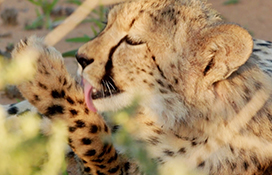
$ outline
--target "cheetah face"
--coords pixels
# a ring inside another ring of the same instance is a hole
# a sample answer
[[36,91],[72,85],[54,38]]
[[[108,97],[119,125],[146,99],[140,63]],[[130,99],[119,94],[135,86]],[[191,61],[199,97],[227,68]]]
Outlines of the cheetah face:
[[249,34],[243,29],[234,25],[217,24],[221,21],[216,14],[203,5],[201,1],[192,1],[196,4],[192,6],[189,1],[163,0],[158,1],[154,0],[148,1],[142,0],[135,1],[129,1],[114,7],[109,13],[107,27],[96,38],[79,48],[77,56],[77,60],[83,69],[82,73],[85,97],[86,102],[89,108],[94,111],[107,111],[118,110],[131,104],[136,96],[140,96],[140,105],[147,107],[163,115],[170,116],[164,111],[173,111],[172,117],[183,114],[184,117],[191,110],[200,104],[215,103],[214,99],[218,97],[218,93],[215,85],[227,78],[243,64],[246,62],[252,50],[252,40]]
[[[136,3],[121,4],[113,8],[110,12],[108,18],[108,23],[106,27],[98,37],[84,45],[78,50],[77,59],[83,69],[82,74],[83,78],[84,90],[86,102],[89,108],[94,111],[100,111],[117,110],[131,104],[134,98],[138,95],[146,97],[150,97],[148,103],[156,102],[155,96],[161,92],[166,93],[167,90],[173,90],[173,87],[165,81],[161,79],[165,76],[157,62],[156,54],[152,51],[161,43],[156,43],[155,31],[152,37],[146,33],[153,33],[149,30],[157,30],[155,26],[146,25],[146,23],[152,23],[152,18],[141,10],[141,5]],[[165,86],[160,88],[156,85]],[[162,50],[157,50],[157,52],[162,52]],[[133,12],[136,7],[137,11]]]

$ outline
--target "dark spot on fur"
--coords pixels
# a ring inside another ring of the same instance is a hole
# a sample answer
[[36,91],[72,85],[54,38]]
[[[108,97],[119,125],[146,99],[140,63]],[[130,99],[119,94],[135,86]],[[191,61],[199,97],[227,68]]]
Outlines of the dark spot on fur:
[[117,160],[118,156],[118,155],[115,151],[115,155],[108,160],[107,163],[110,163]]
[[169,84],[168,87],[168,89],[172,92],[174,92],[174,90],[173,86]]
[[166,154],[168,156],[172,157],[174,154],[174,152],[169,150],[165,150],[163,151],[165,155]]
[[203,168],[205,165],[205,161],[201,162],[198,166],[199,168]]
[[165,80],[166,78],[163,72],[159,66],[160,65],[157,65],[157,69],[158,69],[161,75]]
[[165,133],[163,131],[163,130],[159,128],[155,128],[154,130],[153,128],[153,132],[154,132],[160,135]]
[[104,122],[104,130],[107,134],[108,132],[108,127]]
[[129,27],[131,28],[135,22],[136,19],[133,19],[130,24]]
[[156,79],[157,83],[163,87],[164,87],[164,86],[163,82],[159,79]]
[[150,144],[154,145],[158,145],[156,144],[160,143],[159,138],[155,136],[152,136],[147,139],[147,140]]
[[96,171],[97,175],[106,175],[98,170]]
[[152,56],[153,61],[157,61],[156,60],[155,56]]
[[88,167],[84,167],[84,172],[88,172],[87,173],[91,171],[92,170]]
[[35,94],[34,97],[35,102],[36,101],[40,101],[40,100],[39,96]]
[[72,98],[68,96],[66,99],[68,102],[69,103],[72,105],[75,103],[73,99]]
[[86,126],[85,122],[84,122],[81,120],[76,120],[75,122],[76,124],[77,129],[78,128],[82,128]]
[[261,89],[262,85],[262,83],[260,82],[256,82],[254,85],[256,90],[257,90]]
[[88,138],[84,138],[81,140],[84,145],[90,145],[92,142],[92,140]]
[[103,169],[107,167],[104,165],[94,165],[97,167],[101,169]]
[[193,141],[191,142],[192,146],[196,146],[197,144],[197,142]]
[[65,94],[64,90],[59,91],[57,90],[52,90],[51,92],[51,96],[54,98],[64,98]]
[[17,114],[18,110],[19,111],[17,107],[16,106],[12,106],[14,107],[9,108],[7,112],[8,112],[8,114],[12,115]]
[[78,100],[78,102],[79,104],[83,104],[84,102],[84,100]]
[[116,133],[117,131],[120,127],[119,125],[114,125],[112,128],[112,133]]
[[83,155],[88,156],[94,156],[96,154],[96,150],[92,149],[89,150]]
[[89,109],[87,108],[86,107],[84,111],[85,113],[86,114],[88,115],[89,113]]
[[46,86],[43,84],[39,82],[38,81],[38,86],[39,86],[43,89],[47,90],[47,86]]
[[70,127],[68,128],[69,132],[72,132],[70,133],[74,132],[76,129],[76,127]]
[[271,43],[258,43],[255,45],[260,46],[268,47],[271,46]]
[[186,149],[183,147],[179,149],[178,153],[182,154],[186,153]]
[[208,137],[204,142],[204,144],[207,144],[208,140]]
[[205,68],[203,73],[204,75],[205,77],[206,75],[210,69],[214,66],[214,60],[213,57]]
[[96,125],[92,124],[90,127],[90,128],[89,132],[93,134],[97,133],[99,129],[100,128]]
[[163,94],[167,94],[168,93],[167,90],[161,89],[158,90]]
[[67,84],[67,80],[64,76],[63,86],[65,86]]
[[71,144],[72,143],[72,139],[70,138],[68,138],[68,143]]
[[127,172],[130,168],[130,162],[126,162],[124,165],[125,171]]
[[247,161],[244,161],[243,165],[246,172],[248,169],[249,165]]
[[71,109],[69,112],[74,116],[78,114],[78,111],[74,109]]
[[232,145],[229,145],[231,151],[234,155],[234,149]]
[[49,106],[47,109],[47,110],[45,114],[46,116],[50,116],[58,114],[64,114],[64,107],[60,105],[51,105],[53,106]]
[[150,122],[146,122],[144,123],[148,126],[153,126],[154,124],[154,122],[152,121],[148,121]]
[[92,160],[92,162],[101,163],[105,160],[103,159],[96,159]]
[[159,164],[164,164],[164,162],[162,158],[161,157],[157,157],[156,159],[155,157],[155,161]]
[[119,165],[114,168],[108,170],[109,173],[116,173],[119,169],[120,168]]

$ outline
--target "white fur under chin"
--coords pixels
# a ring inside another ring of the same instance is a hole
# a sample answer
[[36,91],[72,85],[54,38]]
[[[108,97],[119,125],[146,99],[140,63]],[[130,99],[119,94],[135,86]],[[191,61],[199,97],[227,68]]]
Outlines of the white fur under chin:
[[98,112],[102,112],[117,111],[129,106],[130,106],[135,98],[135,96],[130,94],[126,92],[122,92],[124,93],[117,94],[110,97],[97,99],[93,100],[93,103],[95,107],[98,111]]

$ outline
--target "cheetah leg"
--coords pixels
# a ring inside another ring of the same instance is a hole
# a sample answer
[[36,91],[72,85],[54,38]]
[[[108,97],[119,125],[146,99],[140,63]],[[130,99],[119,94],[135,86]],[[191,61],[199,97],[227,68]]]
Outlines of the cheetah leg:
[[84,169],[85,173],[96,174],[120,174],[127,169],[119,156],[111,143],[104,143],[101,138],[103,136],[110,136],[111,132],[105,122],[99,114],[90,111],[85,105],[83,90],[69,74],[64,66],[63,58],[60,53],[56,51],[53,47],[49,47],[44,44],[43,41],[35,37],[30,37],[28,40],[22,41],[18,44],[12,54],[14,59],[20,54],[21,54],[27,49],[33,49],[39,52],[37,58],[36,73],[33,80],[23,82],[18,87],[25,98],[33,105],[37,108],[40,113],[45,115],[52,119],[61,118],[67,123],[69,134],[68,143],[73,150],[82,160],[84,164]]

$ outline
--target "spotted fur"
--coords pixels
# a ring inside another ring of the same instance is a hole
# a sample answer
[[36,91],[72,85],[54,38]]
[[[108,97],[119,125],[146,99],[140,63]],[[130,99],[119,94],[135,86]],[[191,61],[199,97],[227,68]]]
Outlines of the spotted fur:
[[[207,174],[263,174],[269,166],[272,159],[272,120],[271,75],[272,45],[269,41],[253,40],[246,30],[237,25],[225,23],[219,18],[218,14],[201,1],[195,0],[135,0],[116,5],[109,13],[107,26],[96,38],[80,47],[76,57],[81,66],[83,79],[93,86],[92,100],[98,112],[116,111],[131,105],[136,96],[139,100],[139,108],[131,120],[137,129],[131,131],[132,137],[146,143],[146,148],[150,156],[157,162],[160,171],[163,175],[172,171],[179,175],[180,164],[184,164],[190,172],[194,170]],[[32,37],[26,41],[18,44],[14,52],[13,57],[27,48],[38,48],[39,54],[37,72],[34,80],[19,85],[20,90],[30,103],[36,107],[41,114],[46,114],[50,119],[61,118],[67,122],[69,134],[69,144],[74,151],[83,161],[85,173],[98,174],[140,174],[140,170],[135,163],[119,153],[111,143],[106,143],[101,140],[101,136],[110,136],[113,131],[99,114],[87,109],[82,88],[70,77],[65,68],[60,54],[52,48],[46,46],[36,38]],[[14,113],[14,107],[10,107],[10,113]]]

